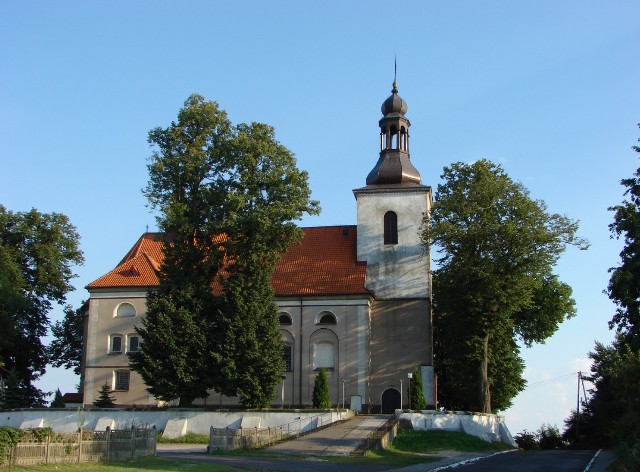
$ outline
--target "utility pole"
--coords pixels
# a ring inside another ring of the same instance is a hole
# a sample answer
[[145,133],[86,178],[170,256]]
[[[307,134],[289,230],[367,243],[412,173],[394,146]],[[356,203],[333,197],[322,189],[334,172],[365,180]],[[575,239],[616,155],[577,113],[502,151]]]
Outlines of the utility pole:
[[579,427],[580,407],[580,387],[582,380],[581,370],[578,373],[577,395],[576,421],[576,442],[579,441]]

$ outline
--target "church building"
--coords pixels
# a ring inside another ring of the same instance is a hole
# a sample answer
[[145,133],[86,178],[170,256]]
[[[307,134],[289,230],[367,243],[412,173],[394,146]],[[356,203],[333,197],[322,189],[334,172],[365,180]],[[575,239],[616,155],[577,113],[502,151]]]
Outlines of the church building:
[[[332,404],[349,406],[356,411],[388,413],[408,404],[409,375],[417,368],[421,371],[426,402],[434,405],[430,256],[419,240],[423,216],[430,211],[432,199],[431,188],[422,184],[420,175],[411,162],[409,152],[409,121],[406,117],[407,104],[398,94],[397,83],[393,83],[392,95],[383,102],[380,122],[380,154],[363,187],[353,190],[357,207],[357,224],[303,228],[304,236],[300,244],[291,247],[281,258],[271,279],[279,311],[280,330],[284,344],[283,355],[286,367],[274,394],[273,406],[298,407],[311,406],[315,376],[321,367],[327,372]],[[112,387],[117,406],[154,406],[162,404],[148,392],[140,376],[129,368],[127,352],[137,351],[143,341],[135,332],[146,312],[146,294],[159,284],[158,273],[163,260],[161,234],[145,232],[113,270],[87,285],[90,296],[85,332],[83,405],[89,408],[98,397],[100,387],[106,383]],[[238,405],[237,399],[223,396],[212,391],[209,397],[194,402],[209,407],[226,407]]]

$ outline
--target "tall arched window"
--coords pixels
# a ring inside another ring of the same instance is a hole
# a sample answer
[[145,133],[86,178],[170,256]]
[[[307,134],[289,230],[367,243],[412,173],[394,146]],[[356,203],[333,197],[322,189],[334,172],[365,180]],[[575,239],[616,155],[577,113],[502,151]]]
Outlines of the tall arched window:
[[314,370],[318,370],[322,368],[326,370],[333,370],[335,366],[335,353],[334,344],[330,342],[322,341],[314,344],[313,361],[313,366]]
[[397,218],[396,212],[391,211],[387,211],[384,216],[384,244],[398,244]]
[[285,364],[284,372],[293,372],[293,347],[291,343],[285,342],[283,346],[282,356]]

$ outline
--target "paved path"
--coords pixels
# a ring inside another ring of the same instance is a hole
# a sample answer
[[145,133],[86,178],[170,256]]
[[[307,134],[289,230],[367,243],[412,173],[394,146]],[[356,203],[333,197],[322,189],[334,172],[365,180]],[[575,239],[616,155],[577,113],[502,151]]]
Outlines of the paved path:
[[391,417],[380,415],[357,416],[345,422],[335,424],[327,428],[307,434],[301,437],[278,444],[264,449],[264,452],[294,455],[313,455],[317,456],[328,455],[348,455],[358,447],[366,436],[384,424]]

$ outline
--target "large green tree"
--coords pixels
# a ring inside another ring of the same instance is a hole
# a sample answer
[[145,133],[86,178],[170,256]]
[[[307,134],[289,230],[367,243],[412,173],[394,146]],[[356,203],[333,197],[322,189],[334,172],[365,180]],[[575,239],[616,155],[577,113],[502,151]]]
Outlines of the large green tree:
[[[434,309],[434,337],[436,341],[436,362],[442,386],[446,391],[446,384],[464,386],[466,407],[485,413],[509,407],[511,398],[526,385],[522,377],[523,364],[518,354],[516,339],[520,339],[526,346],[543,341],[555,332],[561,322],[575,313],[570,287],[558,280],[552,271],[559,257],[569,244],[586,249],[587,243],[576,236],[578,224],[565,216],[548,213],[545,202],[532,199],[524,186],[510,178],[500,166],[484,159],[471,164],[456,163],[444,169],[431,213],[425,217],[423,243],[437,250],[437,268],[433,273]],[[446,394],[441,400],[447,402]]]
[[47,349],[43,342],[50,324],[49,314],[54,305],[64,303],[68,292],[72,290],[73,266],[83,262],[83,255],[79,248],[79,237],[75,229],[66,216],[58,213],[41,213],[34,209],[27,212],[13,212],[0,205],[0,297],[0,318],[2,329],[0,336],[0,361],[11,374],[9,386],[16,391],[7,393],[12,406],[30,407],[43,405],[45,393],[35,387],[34,383],[45,371],[48,360]]
[[304,213],[318,213],[317,203],[310,200],[310,192],[307,182],[307,173],[297,170],[294,155],[285,147],[276,141],[273,128],[264,124],[254,123],[237,125],[231,147],[233,170],[227,202],[228,218],[225,222],[224,232],[228,237],[224,244],[226,256],[230,262],[226,267],[226,275],[221,281],[223,289],[220,323],[217,332],[219,361],[224,367],[223,385],[234,389],[246,407],[263,407],[270,405],[275,387],[284,368],[282,353],[283,346],[278,329],[277,312],[270,280],[279,256],[302,237],[302,232],[293,221],[301,218]]
[[74,373],[82,378],[82,362],[84,331],[84,324],[86,312],[85,302],[82,302],[81,307],[74,310],[70,304],[64,307],[64,320],[58,321],[51,326],[51,332],[54,338],[48,347],[48,353],[51,365],[55,367],[63,367],[67,369],[73,369]]
[[[582,446],[616,447],[616,457],[613,470],[640,470],[640,373],[640,167],[631,178],[620,181],[626,189],[624,194],[627,198],[620,204],[611,208],[614,213],[614,221],[609,227],[613,237],[624,239],[624,245],[620,255],[620,265],[612,269],[608,289],[609,298],[616,304],[616,312],[609,324],[611,329],[617,329],[616,338],[612,344],[607,346],[597,342],[594,351],[588,354],[592,360],[591,377],[594,387],[582,413],[578,417],[575,412],[565,422],[567,429],[564,434],[571,440],[576,440],[575,427],[579,421]],[[639,146],[633,146],[634,151],[640,152]]]
[[[631,178],[624,179],[620,182],[626,189],[625,194],[626,198],[621,204],[610,208],[614,213],[614,220],[609,227],[614,237],[624,239],[624,247],[620,254],[620,266],[611,269],[611,275],[608,287],[609,298],[617,305],[617,310],[610,323],[611,328],[615,327],[633,349],[640,349],[640,169],[639,167]],[[640,153],[640,147],[634,145],[633,149]]]
[[178,114],[178,120],[166,128],[155,128],[149,132],[148,141],[155,149],[148,162],[149,180],[144,192],[152,208],[158,211],[157,223],[164,236],[164,261],[161,267],[159,288],[149,292],[147,298],[147,316],[137,330],[143,341],[139,351],[130,356],[132,368],[140,373],[150,393],[165,401],[179,399],[182,406],[190,405],[195,398],[206,396],[206,392],[213,384],[213,367],[209,361],[210,344],[207,337],[214,323],[212,319],[214,308],[211,287],[223,263],[223,251],[217,236],[223,233],[221,222],[225,220],[224,204],[228,190],[225,180],[228,170],[228,144],[232,137],[232,128],[225,112],[215,103],[194,95],[189,98]]
[[[565,430],[563,435],[574,447],[589,448],[615,448],[616,452],[615,464],[612,470],[640,470],[640,418],[637,413],[640,409],[640,351],[632,349],[623,336],[617,336],[613,343],[607,346],[597,342],[593,351],[589,353],[592,363],[590,376],[584,377],[592,382],[591,396],[584,402],[579,417],[574,410],[565,421]],[[576,421],[579,421],[579,436],[576,432]]]
[[204,395],[211,387],[225,394],[238,396],[247,407],[269,405],[282,368],[282,345],[277,328],[277,318],[270,278],[280,254],[301,238],[302,233],[293,222],[307,213],[318,213],[318,204],[311,200],[306,173],[298,170],[292,153],[275,140],[273,127],[258,123],[233,125],[217,104],[192,94],[178,114],[178,120],[165,129],[157,128],[149,133],[149,142],[156,147],[148,166],[150,177],[145,193],[152,207],[159,211],[158,223],[165,236],[165,259],[161,269],[159,289],[149,293],[146,319],[138,330],[143,339],[140,351],[132,356],[132,367],[139,371],[153,394],[162,399],[171,400],[179,397],[182,405]]

